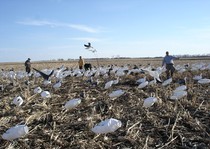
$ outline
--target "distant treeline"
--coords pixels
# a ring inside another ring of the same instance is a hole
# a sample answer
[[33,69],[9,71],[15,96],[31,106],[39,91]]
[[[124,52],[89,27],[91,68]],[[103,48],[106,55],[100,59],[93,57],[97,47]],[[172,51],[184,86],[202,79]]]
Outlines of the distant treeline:
[[[185,54],[183,55],[173,55],[173,56],[181,58],[188,58],[192,59],[190,58],[194,59],[198,58],[200,59],[205,58],[203,59],[210,58],[210,54],[203,54],[193,55]],[[133,59],[133,57],[116,57],[112,58],[86,58],[84,59],[90,60],[94,60],[98,59],[102,60],[111,59]],[[136,57],[134,58],[141,59],[146,59],[159,58],[163,58],[163,56],[159,56],[155,57]],[[55,59],[49,61],[66,61],[65,59],[61,58],[57,59],[57,60]],[[76,61],[79,59],[74,59],[68,58],[67,61]]]

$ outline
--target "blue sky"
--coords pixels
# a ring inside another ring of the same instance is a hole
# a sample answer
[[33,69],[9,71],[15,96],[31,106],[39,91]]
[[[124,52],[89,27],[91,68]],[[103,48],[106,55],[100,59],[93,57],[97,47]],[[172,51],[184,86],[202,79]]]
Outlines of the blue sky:
[[91,58],[96,56],[93,53],[85,49],[83,45],[90,41],[93,47],[97,50],[97,57],[107,57],[109,58],[118,56],[125,57],[147,57],[164,56],[167,50],[173,55],[188,54],[210,54],[210,0],[0,0],[0,62],[18,62],[25,61],[29,56],[32,61],[59,59],[77,58],[81,55],[85,58]]

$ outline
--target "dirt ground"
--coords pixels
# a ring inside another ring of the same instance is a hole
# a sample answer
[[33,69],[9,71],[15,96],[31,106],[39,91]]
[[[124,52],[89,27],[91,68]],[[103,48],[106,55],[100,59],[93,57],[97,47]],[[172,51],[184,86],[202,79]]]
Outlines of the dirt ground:
[[[34,148],[70,149],[134,149],[151,149],[155,148],[162,149],[209,149],[210,143],[210,89],[209,84],[198,84],[198,81],[193,80],[193,76],[202,74],[204,78],[210,78],[210,70],[204,70],[194,71],[188,70],[182,73],[176,72],[173,79],[173,83],[167,86],[163,86],[159,84],[148,86],[142,89],[139,88],[135,81],[145,76],[149,80],[153,79],[147,74],[137,74],[120,77],[119,83],[108,89],[104,89],[105,82],[116,79],[115,75],[107,78],[98,77],[99,85],[92,85],[87,77],[73,77],[69,76],[64,79],[60,88],[56,90],[50,85],[44,86],[42,77],[35,81],[35,78],[30,78],[30,84],[26,84],[26,79],[15,80],[15,84],[10,85],[10,79],[0,78],[0,85],[3,84],[5,88],[0,94],[0,135],[6,132],[6,130],[18,124],[26,124],[29,128],[29,133],[22,137],[11,141],[4,140],[0,136],[0,149],[12,149]],[[155,67],[161,66],[162,59],[120,59],[104,60],[100,59],[99,64],[105,66],[113,64],[118,66],[127,65],[148,66],[148,64]],[[98,135],[90,131],[95,125],[104,120],[110,118],[114,118],[122,121],[122,126],[114,132]],[[57,68],[63,65],[69,68],[77,68],[77,61],[49,62],[32,62],[32,66],[39,69],[50,68]],[[185,77],[187,77],[187,95],[181,99],[176,101],[170,99],[170,96],[175,88],[179,86],[178,81]],[[63,107],[68,100],[81,97],[82,102],[76,108],[66,111]],[[25,70],[23,63],[1,63],[0,68],[6,70],[13,68],[16,70]],[[174,61],[176,65],[192,64],[201,62],[210,64],[210,60],[205,60],[181,59]],[[42,89],[51,93],[51,98],[44,99],[38,94],[34,94],[33,90],[39,85]],[[143,107],[144,99],[151,96],[155,96],[158,100],[154,105],[148,108]],[[123,95],[114,99],[109,98],[109,94],[113,91],[120,89],[126,92]],[[20,108],[11,103],[16,96],[21,96],[24,101]],[[87,62],[97,67],[97,61],[85,60]],[[165,74],[160,78],[165,80]],[[52,79],[52,85],[56,81]]]

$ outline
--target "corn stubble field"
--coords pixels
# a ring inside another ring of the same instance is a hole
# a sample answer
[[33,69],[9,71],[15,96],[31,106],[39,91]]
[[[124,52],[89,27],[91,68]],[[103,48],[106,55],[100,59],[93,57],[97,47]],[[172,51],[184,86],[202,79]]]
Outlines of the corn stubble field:
[[[189,149],[194,148],[205,149],[209,148],[210,144],[210,89],[209,84],[199,84],[197,81],[193,80],[193,76],[202,74],[203,78],[210,78],[210,70],[201,70],[193,71],[189,68],[182,72],[176,71],[172,83],[166,86],[162,86],[161,83],[148,86],[144,88],[140,89],[135,81],[146,76],[147,80],[153,79],[148,73],[136,73],[119,77],[119,83],[104,90],[105,83],[116,78],[114,74],[107,77],[98,76],[99,84],[94,86],[89,82],[89,78],[84,76],[82,77],[68,76],[64,79],[60,88],[55,90],[52,86],[56,80],[51,76],[52,85],[43,85],[43,78],[38,78],[30,77],[30,82],[28,86],[25,82],[28,78],[15,79],[12,86],[10,79],[1,77],[0,84],[5,85],[4,90],[0,91],[0,136],[10,128],[18,124],[26,124],[29,128],[29,132],[24,136],[14,140],[10,141],[5,140],[0,137],[0,149],[37,148],[51,148],[55,149],[64,148],[85,148],[93,148],[97,149],[112,148],[126,149],[130,148],[135,149],[161,148],[166,149],[174,148]],[[131,68],[135,64],[141,67],[148,67],[148,64],[155,68],[161,65],[161,59],[117,59],[113,60],[99,60],[100,65],[106,67],[111,64],[116,65],[120,67],[129,64]],[[96,125],[104,119],[114,118],[122,121],[122,126],[113,132],[105,134],[96,134],[90,130]],[[63,65],[68,68],[76,69],[77,65],[77,61],[67,62],[68,61],[58,62],[32,62],[32,67],[39,69],[55,69]],[[182,79],[187,76],[187,96],[177,100],[170,100],[171,93],[178,85],[177,81]],[[1,64],[0,67],[6,71],[11,68],[24,71],[24,65],[21,63],[9,63],[5,64]],[[63,108],[66,102],[74,98],[81,98],[81,104],[74,108],[69,110]],[[210,64],[210,60],[184,60],[180,59],[175,61],[176,65],[192,64],[197,63],[205,63]],[[38,86],[51,93],[51,98],[44,99],[38,94],[34,94],[33,90]],[[152,95],[156,96],[158,101],[148,108],[143,107],[144,99]],[[119,89],[126,91],[122,96],[112,99],[108,96],[112,91]],[[24,101],[22,105],[18,107],[11,103],[16,96],[21,96]],[[162,80],[166,80],[166,76],[164,72],[160,77]],[[89,61],[91,64],[96,66],[96,61]]]

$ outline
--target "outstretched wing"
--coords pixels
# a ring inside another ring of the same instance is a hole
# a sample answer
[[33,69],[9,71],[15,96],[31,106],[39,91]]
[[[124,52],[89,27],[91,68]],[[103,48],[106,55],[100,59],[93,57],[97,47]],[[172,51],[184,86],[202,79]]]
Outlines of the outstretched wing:
[[49,80],[49,77],[53,74],[54,70],[52,70],[52,72],[48,75],[39,70],[38,70],[34,68],[33,69],[39,73],[44,79],[45,80]]

